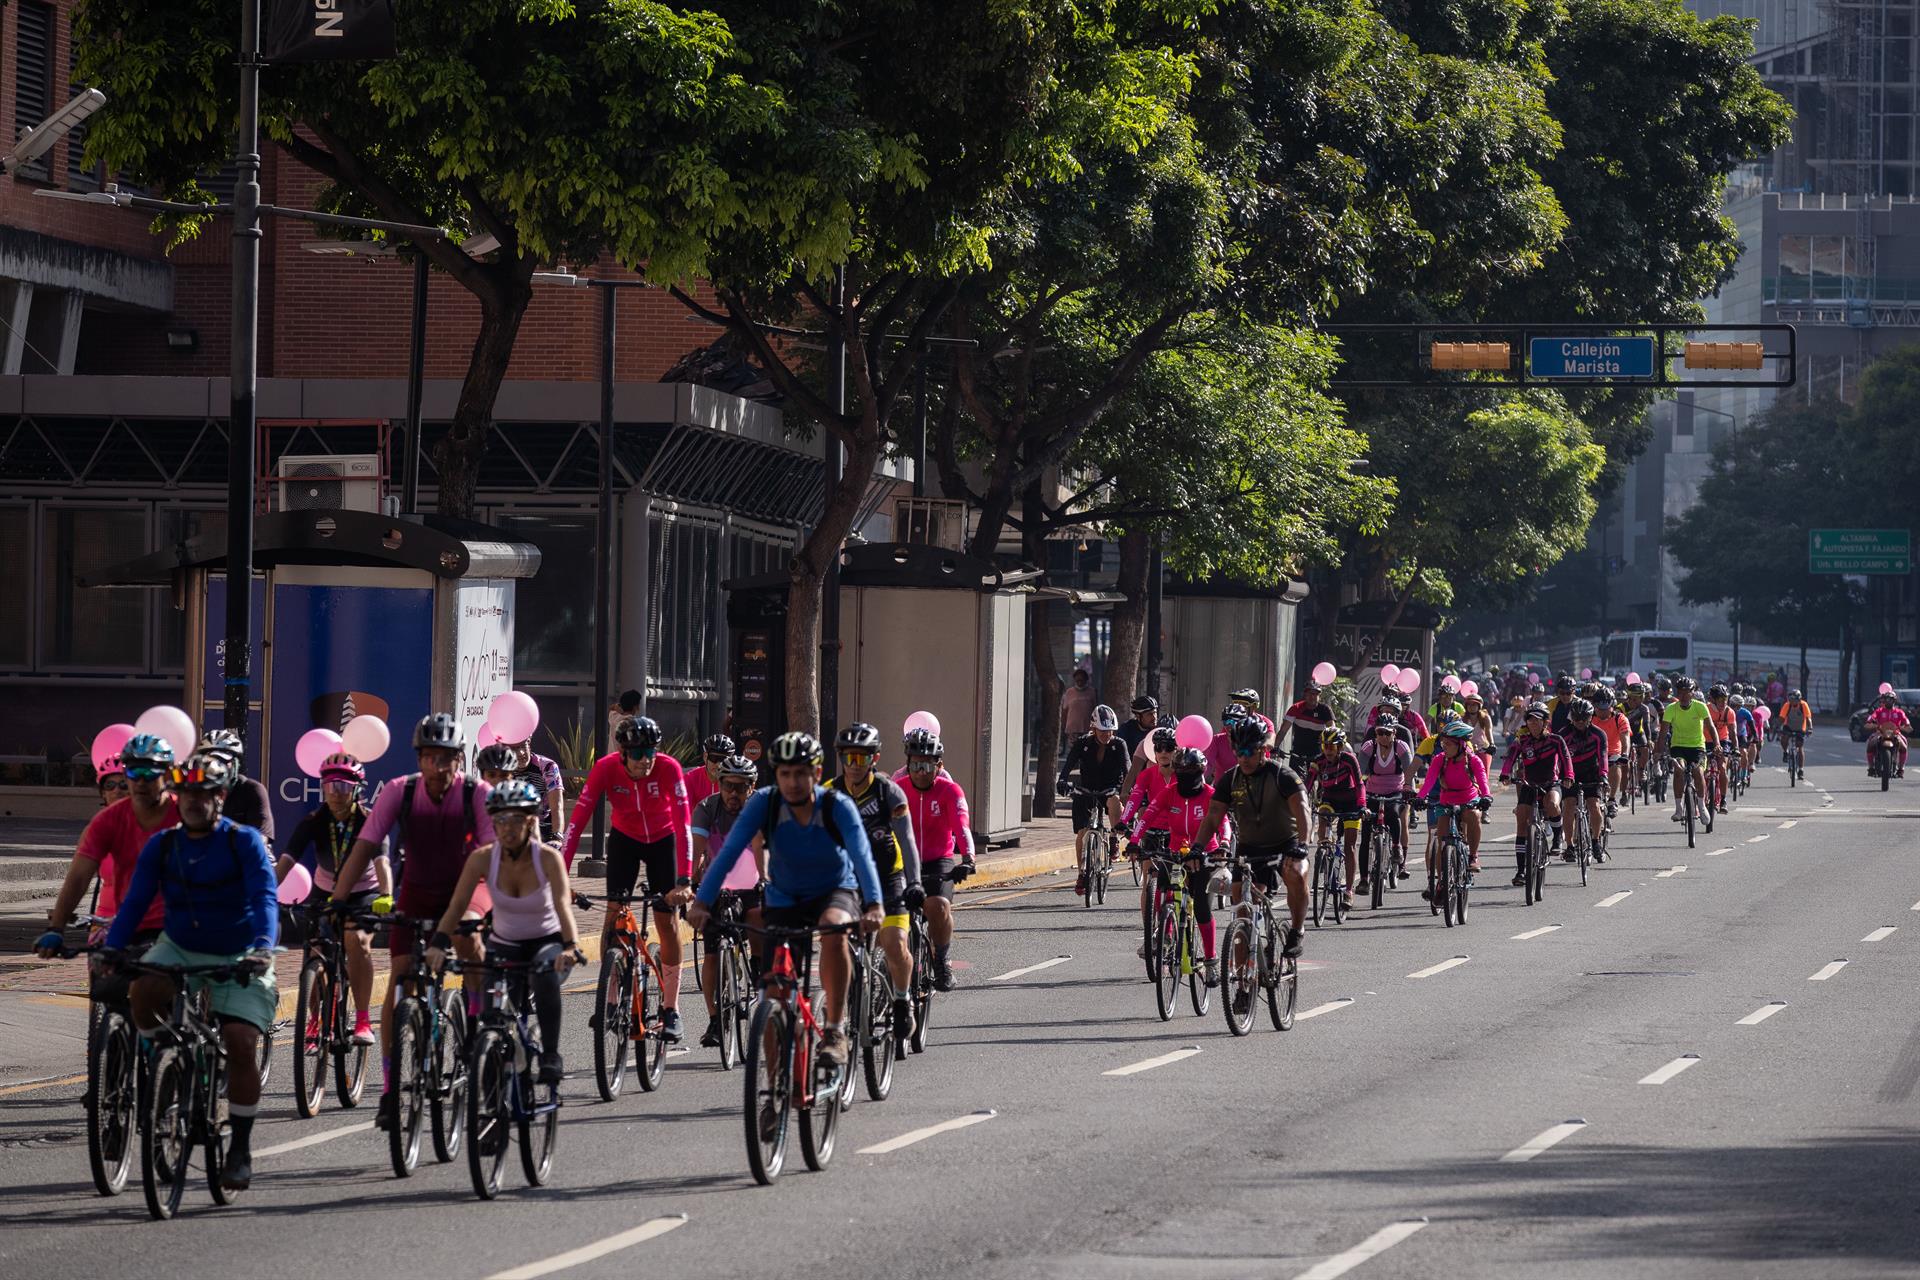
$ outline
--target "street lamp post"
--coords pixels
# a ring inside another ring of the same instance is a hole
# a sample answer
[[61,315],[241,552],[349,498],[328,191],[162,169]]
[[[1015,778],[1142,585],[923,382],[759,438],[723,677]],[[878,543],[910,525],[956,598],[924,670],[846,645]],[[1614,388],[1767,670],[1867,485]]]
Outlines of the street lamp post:
[[261,0],[241,0],[239,121],[236,154],[239,170],[234,199],[231,327],[225,630],[221,667],[224,682],[223,724],[244,739],[248,736],[252,631],[252,558],[257,438],[257,348],[260,224],[259,85]]

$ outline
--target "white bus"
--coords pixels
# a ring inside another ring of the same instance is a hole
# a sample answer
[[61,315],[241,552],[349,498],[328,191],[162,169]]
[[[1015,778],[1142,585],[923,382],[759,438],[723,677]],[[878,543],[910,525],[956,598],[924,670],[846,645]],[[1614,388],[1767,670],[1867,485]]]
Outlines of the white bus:
[[1685,632],[1635,631],[1615,634],[1606,640],[1602,653],[1602,666],[1605,671],[1616,674],[1636,672],[1647,678],[1657,674],[1674,675],[1689,672],[1692,655],[1691,637]]

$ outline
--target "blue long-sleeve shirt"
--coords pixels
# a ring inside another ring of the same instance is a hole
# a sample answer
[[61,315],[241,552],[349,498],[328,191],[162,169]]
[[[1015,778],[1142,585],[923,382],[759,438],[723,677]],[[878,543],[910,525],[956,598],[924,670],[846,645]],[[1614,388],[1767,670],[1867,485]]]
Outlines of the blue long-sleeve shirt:
[[[863,903],[881,903],[883,895],[868,838],[856,807],[844,793],[815,786],[812,821],[804,827],[798,824],[774,787],[760,788],[749,798],[718,853],[712,859],[695,896],[709,906],[714,904],[733,865],[767,824],[768,804],[780,804],[779,819],[769,843],[767,906],[790,906],[826,895],[838,889],[858,890]],[[824,825],[827,806],[832,806],[838,838]]]
[[154,834],[142,850],[105,942],[108,948],[126,947],[156,894],[163,898],[166,937],[184,949],[215,954],[233,954],[275,946],[278,933],[277,887],[273,864],[261,832],[223,817],[203,836],[195,837],[179,826]]

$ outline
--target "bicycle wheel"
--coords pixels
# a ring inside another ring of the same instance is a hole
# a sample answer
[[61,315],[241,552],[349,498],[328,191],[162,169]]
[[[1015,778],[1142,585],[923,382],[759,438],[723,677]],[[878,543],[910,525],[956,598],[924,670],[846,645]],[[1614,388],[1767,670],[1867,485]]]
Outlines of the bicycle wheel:
[[1690,780],[1682,785],[1681,794],[1682,810],[1688,848],[1695,848],[1695,821],[1694,792]]
[[1343,924],[1348,914],[1346,903],[1346,887],[1343,880],[1343,869],[1340,852],[1336,849],[1330,860],[1328,890],[1334,924]]
[[727,938],[717,948],[718,970],[716,985],[716,1016],[720,1032],[720,1062],[723,1070],[731,1070],[738,1061],[743,1030],[738,1015],[744,999],[745,976],[736,939]]
[[1371,880],[1370,905],[1376,911],[1383,906],[1385,889],[1384,882],[1387,875],[1392,874],[1389,839],[1385,831],[1377,826],[1372,834],[1370,854]]
[[1467,920],[1470,889],[1468,882],[1468,853],[1465,843],[1456,835],[1451,838],[1449,852],[1453,911],[1457,924],[1464,925]]
[[311,1118],[318,1114],[325,1089],[325,1080],[331,1046],[332,1027],[330,984],[324,961],[317,955],[307,961],[300,972],[294,1024],[294,1099],[301,1118]]
[[273,1061],[274,1041],[274,1028],[270,1027],[261,1032],[257,1043],[256,1060],[257,1072],[263,1091],[270,1081]]
[[349,1019],[350,999],[347,991],[336,985],[333,989],[332,1043],[333,1067],[336,1097],[343,1108],[355,1108],[363,1098],[371,1057],[371,1046],[354,1041]]
[[1159,913],[1154,937],[1149,947],[1158,1015],[1163,1022],[1171,1019],[1181,978],[1180,969],[1178,919],[1174,906],[1169,904]]
[[636,972],[640,986],[641,1018],[636,1063],[638,1080],[644,1092],[654,1092],[662,1083],[667,1044],[660,1030],[663,1014],[662,999],[655,973],[650,965],[641,965]]
[[500,1191],[506,1160],[511,1146],[513,1049],[503,1029],[487,1024],[476,1033],[470,1050],[467,1095],[467,1160],[475,1195],[484,1200],[494,1199]]
[[559,1128],[560,1101],[558,1087],[547,1087],[547,1101],[543,1104],[536,1103],[540,1091],[530,1071],[520,1077],[518,1087],[523,1091],[526,1100],[523,1112],[517,1120],[522,1169],[530,1186],[544,1186],[550,1179]]
[[1591,830],[1583,806],[1578,824],[1579,838],[1579,845],[1576,851],[1581,883],[1584,888],[1588,883],[1588,876],[1595,836]]
[[1155,959],[1155,924],[1158,913],[1150,910],[1143,922],[1143,941],[1141,953],[1148,981],[1152,983],[1157,981],[1157,971]]
[[395,1030],[392,1040],[394,1078],[390,1089],[395,1099],[393,1123],[388,1132],[391,1164],[396,1177],[407,1178],[417,1169],[426,1110],[426,1061],[427,1011],[424,1001],[417,997],[408,997],[397,1006]]
[[1199,955],[1197,919],[1188,913],[1184,928],[1183,949],[1188,959],[1187,974],[1191,1007],[1195,1015],[1204,1017],[1210,1008],[1211,990],[1207,983],[1203,956]]
[[857,1074],[853,1066],[861,1059],[870,1033],[870,1025],[867,1020],[867,993],[869,982],[866,953],[867,948],[850,948],[851,965],[844,1009],[844,1018],[848,1039],[848,1058],[846,1066],[838,1074],[839,1105],[843,1110],[852,1106],[857,1092]]
[[130,1020],[116,1010],[103,1009],[94,1027],[89,1063],[89,1075],[86,1105],[89,1165],[97,1191],[104,1196],[118,1195],[124,1188],[131,1172],[138,1096],[136,1078],[138,1060],[134,1033]]
[[621,1091],[631,1044],[631,1009],[632,953],[624,944],[610,943],[603,954],[596,986],[595,1013],[590,1021],[593,1032],[596,1086],[603,1101],[614,1101]]
[[433,1144],[436,1156],[442,1164],[459,1158],[467,1118],[466,1093],[468,1023],[464,989],[457,987],[440,992],[440,1024],[437,1034],[427,1046],[433,1057],[434,1069],[429,1078],[431,1085],[431,1113]]
[[897,1044],[892,1012],[894,993],[890,977],[883,961],[878,956],[866,982],[867,1008],[861,1015],[867,1029],[862,1039],[862,1065],[868,1096],[875,1101],[884,1101],[890,1093]]
[[1538,887],[1534,871],[1534,861],[1531,848],[1521,858],[1520,872],[1523,886],[1524,905],[1532,906],[1539,900]]
[[935,992],[934,986],[932,945],[922,917],[916,913],[912,918],[911,950],[913,966],[911,995],[914,1015],[914,1028],[908,1046],[915,1053],[924,1053],[929,1042],[930,1014]]
[[1439,867],[1439,859],[1430,857],[1428,868],[1428,898],[1431,914],[1436,915],[1440,914],[1443,905],[1442,888],[1442,879]]
[[788,1120],[792,1102],[790,1086],[790,1021],[784,1004],[762,996],[755,1008],[743,1053],[744,1117],[749,1166],[757,1183],[770,1186],[783,1169],[787,1142]]
[[141,1127],[143,1190],[150,1215],[157,1220],[171,1219],[180,1207],[191,1153],[192,1089],[189,1064],[180,1050],[162,1049],[153,1055],[148,1066],[147,1083],[143,1091],[146,1109]]
[[[824,1170],[832,1156],[842,1107],[843,1082],[850,1073],[846,1067],[830,1068],[810,1051],[806,1068],[811,1075],[811,1104],[799,1109],[800,1146],[806,1167],[816,1172]],[[817,1050],[817,1044],[810,1047]]]
[[1309,916],[1316,928],[1321,927],[1326,908],[1327,884],[1331,856],[1324,844],[1316,847],[1314,858],[1314,871],[1312,879]]
[[1880,789],[1884,792],[1889,789],[1893,771],[1892,762],[1892,752],[1883,746],[1877,753],[1877,768],[1880,784]]
[[1221,944],[1220,956],[1223,1013],[1230,1031],[1236,1038],[1250,1035],[1254,1018],[1254,1003],[1259,990],[1259,960],[1255,949],[1252,919],[1240,915],[1230,923]]
[[228,1089],[224,1057],[215,1051],[209,1082],[209,1096],[204,1103],[204,1114],[200,1117],[205,1136],[203,1145],[205,1174],[210,1194],[216,1205],[227,1206],[236,1203],[243,1191],[222,1186],[226,1154],[231,1146],[232,1125],[226,1101]]
[[1295,1022],[1298,993],[1298,961],[1284,956],[1277,928],[1269,916],[1263,943],[1263,968],[1270,977],[1267,989],[1267,1000],[1271,1021],[1277,1031],[1290,1030]]
[[1106,894],[1111,872],[1111,864],[1108,857],[1109,851],[1106,847],[1104,836],[1095,860],[1094,869],[1090,875],[1090,887],[1093,891],[1095,904],[1103,905],[1106,899]]

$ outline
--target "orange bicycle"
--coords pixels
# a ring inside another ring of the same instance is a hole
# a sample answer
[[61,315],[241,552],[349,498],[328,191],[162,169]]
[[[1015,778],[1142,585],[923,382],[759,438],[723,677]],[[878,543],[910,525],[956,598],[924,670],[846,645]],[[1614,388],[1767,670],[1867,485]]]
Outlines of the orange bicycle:
[[656,954],[648,944],[648,910],[633,911],[633,900],[650,901],[644,883],[631,895],[601,899],[611,914],[610,936],[601,959],[596,991],[595,1012],[589,1020],[593,1035],[596,1085],[604,1102],[618,1097],[624,1081],[629,1054],[637,1051],[638,1079],[644,1091],[656,1091],[662,1080],[667,1043],[662,1034],[662,974]]

